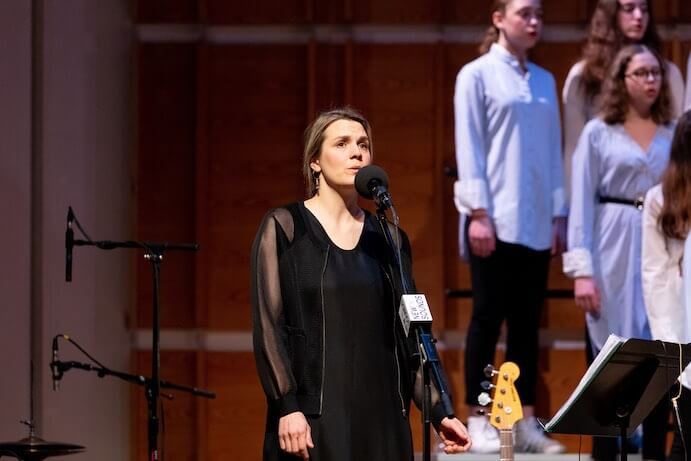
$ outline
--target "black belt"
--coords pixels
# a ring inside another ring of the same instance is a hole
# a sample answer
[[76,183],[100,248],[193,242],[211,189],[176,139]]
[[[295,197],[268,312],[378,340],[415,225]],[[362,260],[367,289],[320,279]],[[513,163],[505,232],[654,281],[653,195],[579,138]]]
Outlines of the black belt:
[[626,199],[611,197],[603,196],[599,196],[599,204],[609,203],[613,203],[633,206],[639,210],[643,210],[644,204],[644,198],[640,197],[636,199]]

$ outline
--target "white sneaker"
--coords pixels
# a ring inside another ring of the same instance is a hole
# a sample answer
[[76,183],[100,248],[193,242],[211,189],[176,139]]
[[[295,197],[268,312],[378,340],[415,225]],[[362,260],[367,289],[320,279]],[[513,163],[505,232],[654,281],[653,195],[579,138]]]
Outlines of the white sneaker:
[[551,439],[547,436],[539,425],[535,417],[526,417],[516,423],[514,427],[515,441],[514,447],[516,452],[529,453],[557,454],[566,452],[566,447],[558,441]]
[[494,453],[499,453],[500,449],[500,444],[499,433],[497,429],[490,425],[488,418],[485,416],[468,416],[467,427],[472,443],[471,447],[469,451],[475,453],[485,454]]

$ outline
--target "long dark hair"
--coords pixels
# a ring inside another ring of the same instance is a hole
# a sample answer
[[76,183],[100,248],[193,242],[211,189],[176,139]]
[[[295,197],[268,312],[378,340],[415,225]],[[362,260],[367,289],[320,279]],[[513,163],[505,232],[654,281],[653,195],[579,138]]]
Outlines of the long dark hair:
[[661,184],[664,201],[658,220],[658,224],[663,234],[668,238],[685,239],[691,227],[691,111],[687,111],[678,120],[671,147],[669,164],[663,176]]
[[[586,96],[590,102],[601,92],[602,84],[608,69],[618,51],[629,41],[619,27],[618,20],[618,14],[620,6],[618,0],[599,0],[591,19],[587,41],[583,54],[585,62],[582,79]],[[648,25],[643,37],[639,43],[659,53],[661,52],[661,40],[656,27],[650,0],[646,0],[648,11]]]
[[656,57],[661,70],[660,81],[661,85],[658,97],[651,107],[651,117],[655,123],[664,125],[670,122],[672,117],[670,93],[664,62],[658,53],[646,46],[638,44],[626,46],[617,53],[607,76],[602,93],[603,97],[601,114],[604,121],[609,124],[621,123],[625,121],[629,109],[630,101],[625,81],[627,67],[634,56],[643,53],[649,52]]

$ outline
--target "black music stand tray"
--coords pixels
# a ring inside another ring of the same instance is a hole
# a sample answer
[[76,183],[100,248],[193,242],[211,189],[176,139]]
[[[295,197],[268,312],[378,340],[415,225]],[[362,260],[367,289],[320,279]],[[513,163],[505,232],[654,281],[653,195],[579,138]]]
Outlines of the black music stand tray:
[[[633,339],[625,340],[612,336],[588,370],[572,395],[552,419],[546,422],[540,421],[546,432],[552,433],[603,436],[620,436],[621,447],[625,447],[626,437],[631,435],[635,429],[677,381],[678,377],[691,360],[691,345],[671,343],[659,341]],[[626,461],[626,450],[622,448],[620,460]]]

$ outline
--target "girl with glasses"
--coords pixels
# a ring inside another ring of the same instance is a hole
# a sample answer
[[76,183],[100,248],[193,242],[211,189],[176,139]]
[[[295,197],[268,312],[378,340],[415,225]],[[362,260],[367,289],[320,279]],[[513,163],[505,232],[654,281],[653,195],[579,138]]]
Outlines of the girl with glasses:
[[[627,44],[642,44],[658,53],[662,52],[661,40],[658,34],[649,0],[600,0],[592,17],[586,45],[584,49],[582,59],[570,69],[562,93],[564,105],[564,148],[567,186],[570,178],[571,161],[576,144],[585,124],[598,113],[601,107],[601,92],[606,72],[618,51]],[[665,61],[664,65],[671,94],[672,118],[677,118],[682,112],[684,93],[684,84],[682,75],[678,67],[669,61]]]
[[[670,99],[664,61],[651,49],[642,45],[628,45],[617,54],[605,80],[602,95],[601,114],[586,124],[578,142],[573,159],[571,203],[568,228],[568,251],[562,256],[565,275],[574,278],[575,303],[585,311],[587,328],[593,355],[597,355],[611,332],[626,338],[650,339],[651,335],[647,321],[641,286],[641,211],[646,192],[659,182],[668,160],[672,135]],[[667,408],[662,402],[645,420],[643,426],[643,460],[665,460],[665,443]],[[614,460],[616,456],[616,440],[595,438],[592,453],[594,460]]]

